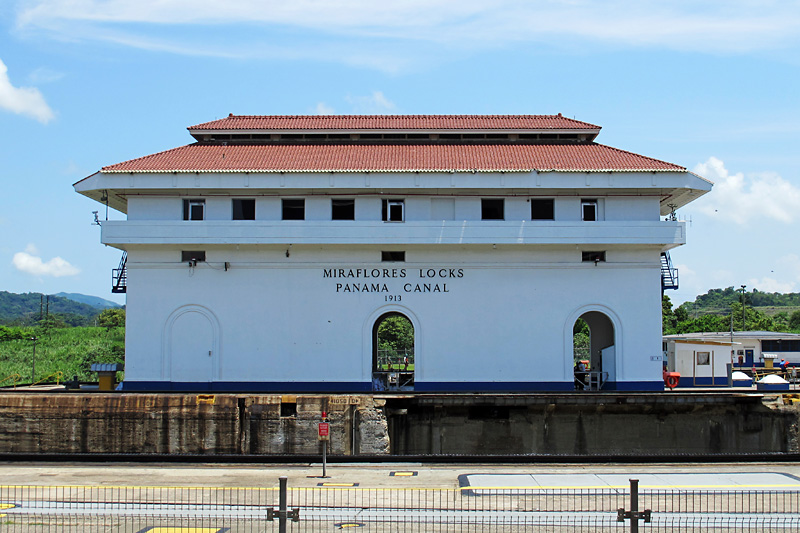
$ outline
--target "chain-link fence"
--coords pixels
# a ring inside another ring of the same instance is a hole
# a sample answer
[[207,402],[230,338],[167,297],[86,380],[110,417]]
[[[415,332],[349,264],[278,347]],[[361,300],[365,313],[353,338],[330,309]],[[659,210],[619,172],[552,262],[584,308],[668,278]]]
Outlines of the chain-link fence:
[[646,531],[784,532],[800,531],[800,491],[794,490],[639,490],[635,483],[623,488],[591,489],[534,489],[494,488],[426,489],[335,487],[289,488],[285,477],[278,488],[217,488],[66,486],[62,487],[0,486],[0,532],[75,532],[194,533],[288,531],[318,532],[348,529],[375,532],[496,532],[539,531],[543,532]]

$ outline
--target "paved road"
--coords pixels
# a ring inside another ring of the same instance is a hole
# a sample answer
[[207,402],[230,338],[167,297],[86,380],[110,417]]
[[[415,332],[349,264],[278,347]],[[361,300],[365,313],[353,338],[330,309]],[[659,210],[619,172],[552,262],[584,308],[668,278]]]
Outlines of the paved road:
[[[278,523],[267,521],[268,510],[278,506],[278,477],[289,477],[289,508],[299,507],[302,521],[289,524],[289,531],[328,531],[350,527],[367,531],[519,531],[626,530],[626,524],[617,522],[617,508],[629,509],[629,479],[638,479],[641,490],[659,494],[642,498],[642,505],[653,507],[653,526],[684,531],[701,530],[715,527],[722,531],[761,530],[800,531],[800,464],[692,465],[518,465],[338,464],[327,467],[328,479],[320,479],[321,465],[270,465],[12,464],[0,464],[3,473],[0,491],[1,530],[25,533],[44,531],[115,531],[137,533],[199,533],[275,531]],[[751,494],[759,494],[752,505],[747,503]]]

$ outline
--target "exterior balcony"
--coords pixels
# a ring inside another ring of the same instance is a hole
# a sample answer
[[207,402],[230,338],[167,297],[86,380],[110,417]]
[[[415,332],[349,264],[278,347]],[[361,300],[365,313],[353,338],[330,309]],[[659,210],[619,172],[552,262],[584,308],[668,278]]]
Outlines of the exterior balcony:
[[400,222],[365,221],[269,221],[265,220],[237,221],[207,220],[201,221],[137,220],[133,221],[106,221],[102,227],[102,243],[124,249],[129,245],[143,244],[188,245],[251,244],[302,244],[325,245],[382,244],[410,245],[415,244],[531,244],[622,245],[657,245],[666,250],[686,243],[685,223],[676,221],[598,221],[594,222],[574,221],[422,221]]

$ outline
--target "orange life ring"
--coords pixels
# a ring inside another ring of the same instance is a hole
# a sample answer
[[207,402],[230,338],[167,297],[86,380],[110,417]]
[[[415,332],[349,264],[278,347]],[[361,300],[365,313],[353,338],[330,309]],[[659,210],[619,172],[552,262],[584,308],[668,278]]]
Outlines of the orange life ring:
[[678,377],[673,375],[668,375],[665,379],[666,386],[671,389],[673,389],[677,386],[679,382],[679,378]]

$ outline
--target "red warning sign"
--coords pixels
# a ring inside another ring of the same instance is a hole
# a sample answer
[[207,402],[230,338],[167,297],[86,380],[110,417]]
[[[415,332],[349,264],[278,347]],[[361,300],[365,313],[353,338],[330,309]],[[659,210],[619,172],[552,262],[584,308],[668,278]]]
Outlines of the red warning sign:
[[320,439],[320,440],[327,439],[329,436],[329,423],[325,422],[323,422],[318,424],[318,432]]

